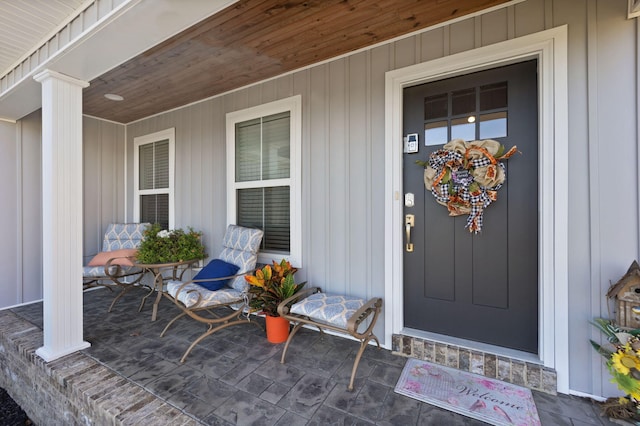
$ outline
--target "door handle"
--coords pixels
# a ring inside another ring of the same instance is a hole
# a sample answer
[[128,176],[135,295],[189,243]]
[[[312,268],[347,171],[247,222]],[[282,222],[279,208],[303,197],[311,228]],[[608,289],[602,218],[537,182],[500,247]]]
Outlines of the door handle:
[[415,216],[412,214],[406,214],[405,217],[405,225],[406,239],[406,243],[405,248],[406,252],[413,252],[414,248],[413,242],[412,244],[411,241],[411,229],[415,224]]

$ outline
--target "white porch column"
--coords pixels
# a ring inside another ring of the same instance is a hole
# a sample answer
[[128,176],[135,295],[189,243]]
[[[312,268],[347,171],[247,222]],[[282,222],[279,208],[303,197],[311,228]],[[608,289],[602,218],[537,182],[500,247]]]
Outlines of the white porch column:
[[91,346],[83,338],[82,250],[82,214],[83,210],[82,195],[82,88],[87,87],[89,83],[46,69],[33,77],[42,84],[42,128],[43,274],[43,305],[44,345],[35,352],[47,362]]

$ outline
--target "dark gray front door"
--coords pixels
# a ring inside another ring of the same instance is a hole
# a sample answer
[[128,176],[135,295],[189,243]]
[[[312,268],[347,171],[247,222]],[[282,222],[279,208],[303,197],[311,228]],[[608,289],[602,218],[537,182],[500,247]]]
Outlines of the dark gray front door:
[[[404,134],[418,134],[418,153],[404,153],[404,192],[413,194],[414,202],[405,202],[404,214],[415,215],[414,226],[409,228],[413,251],[404,251],[404,323],[406,327],[477,341],[534,353],[538,353],[538,124],[537,61],[533,60],[404,89]],[[457,138],[472,140],[493,139],[505,145],[506,149],[516,145],[520,152],[504,162],[506,169],[506,182],[497,194],[497,200],[485,210],[481,234],[474,234],[465,229],[468,215],[450,217],[446,207],[438,204],[423,182],[423,169],[415,160],[427,160],[430,154],[448,141]]]

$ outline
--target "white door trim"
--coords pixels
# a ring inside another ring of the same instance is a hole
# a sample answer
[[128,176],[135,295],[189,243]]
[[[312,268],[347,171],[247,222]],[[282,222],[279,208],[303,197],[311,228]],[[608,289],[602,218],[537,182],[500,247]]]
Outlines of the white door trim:
[[539,350],[540,362],[557,371],[557,391],[569,393],[568,330],[568,137],[567,25],[403,68],[386,73],[385,92],[385,217],[385,342],[391,342],[392,334],[401,332],[403,325],[403,244],[402,215],[403,209],[402,166],[402,95],[405,87],[535,58],[539,61],[539,207],[540,211],[539,248],[539,327],[540,333]]

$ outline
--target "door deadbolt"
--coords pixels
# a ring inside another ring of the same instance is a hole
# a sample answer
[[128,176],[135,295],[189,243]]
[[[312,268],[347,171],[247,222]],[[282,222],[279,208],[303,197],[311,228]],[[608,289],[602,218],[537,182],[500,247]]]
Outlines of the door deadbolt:
[[415,197],[413,193],[409,192],[407,193],[405,193],[405,199],[404,197],[405,203],[405,207],[414,207],[415,201]]

